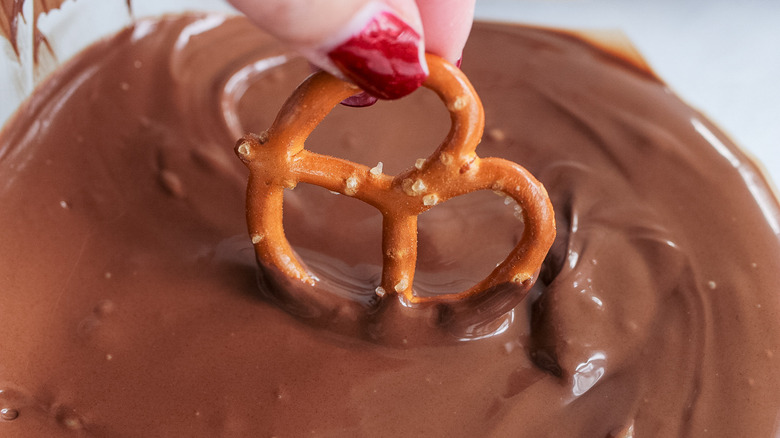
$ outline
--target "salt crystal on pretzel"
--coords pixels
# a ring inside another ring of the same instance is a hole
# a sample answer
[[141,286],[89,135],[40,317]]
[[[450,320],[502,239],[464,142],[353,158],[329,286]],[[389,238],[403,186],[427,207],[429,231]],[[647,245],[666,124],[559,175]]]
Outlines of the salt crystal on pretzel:
[[[518,164],[499,158],[479,158],[475,152],[484,129],[484,114],[480,100],[465,75],[458,69],[437,56],[426,55],[431,74],[423,85],[437,93],[451,114],[451,128],[445,140],[430,157],[417,159],[413,166],[395,176],[383,174],[381,162],[373,168],[338,158],[317,154],[305,149],[304,142],[312,131],[339,102],[361,90],[324,72],[316,73],[303,82],[284,105],[271,128],[260,135],[247,135],[236,144],[236,153],[250,170],[247,197],[247,215],[249,231],[259,263],[273,267],[287,277],[313,286],[317,282],[296,256],[285,236],[282,223],[283,190],[302,182],[317,185],[368,203],[383,213],[383,267],[381,283],[374,292],[380,301],[398,294],[408,303],[451,303],[488,293],[505,283],[523,283],[525,293],[530,288],[554,239],[555,227],[553,210],[545,189],[531,174]],[[465,291],[423,297],[414,295],[413,286],[417,253],[417,219],[419,214],[448,200],[478,190],[494,190],[516,202],[516,214],[525,222],[522,237],[510,254],[484,279]]]

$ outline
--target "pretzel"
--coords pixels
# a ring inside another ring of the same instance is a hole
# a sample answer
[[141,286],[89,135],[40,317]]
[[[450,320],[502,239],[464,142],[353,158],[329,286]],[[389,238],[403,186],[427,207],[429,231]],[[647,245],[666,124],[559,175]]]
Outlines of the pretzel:
[[[518,164],[499,158],[479,158],[475,152],[484,129],[484,112],[476,92],[460,70],[437,56],[427,54],[430,75],[423,85],[437,93],[451,114],[451,128],[444,142],[427,158],[395,176],[383,174],[381,170],[334,157],[317,154],[305,149],[305,140],[336,104],[361,90],[322,71],[305,80],[285,103],[271,128],[259,135],[248,134],[238,141],[234,150],[250,171],[247,193],[247,218],[250,235],[259,263],[272,266],[288,277],[313,286],[317,282],[296,256],[285,236],[282,221],[283,190],[302,182],[317,185],[367,203],[379,210],[383,216],[382,246],[383,264],[381,285],[375,290],[380,300],[397,294],[408,303],[451,303],[484,294],[505,283],[523,284],[528,292],[555,237],[555,227],[553,209],[545,189],[530,173]],[[417,248],[417,219],[419,214],[454,197],[485,189],[496,191],[515,200],[522,210],[524,230],[520,241],[505,259],[484,279],[465,291],[432,296],[416,296],[413,289]]]

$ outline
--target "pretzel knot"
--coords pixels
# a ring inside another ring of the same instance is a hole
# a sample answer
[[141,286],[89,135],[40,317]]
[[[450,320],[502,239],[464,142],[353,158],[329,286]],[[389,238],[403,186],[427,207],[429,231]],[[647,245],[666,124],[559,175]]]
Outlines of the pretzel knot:
[[[285,236],[282,223],[283,189],[294,187],[301,182],[320,186],[367,203],[378,209],[383,216],[383,266],[381,286],[376,289],[381,300],[398,293],[408,303],[450,303],[487,293],[505,283],[523,284],[527,293],[555,237],[554,213],[545,189],[531,174],[518,164],[500,158],[479,158],[475,152],[484,128],[484,115],[481,103],[474,89],[461,71],[437,56],[426,55],[431,74],[424,85],[436,92],[450,112],[452,124],[448,136],[433,154],[394,177],[360,164],[311,152],[304,148],[304,142],[312,131],[340,101],[360,91],[354,86],[323,72],[312,75],[302,83],[284,105],[270,129],[259,135],[247,135],[236,144],[236,153],[250,170],[247,199],[247,214],[250,236],[260,263],[274,267],[288,277],[314,286],[315,280],[298,259]],[[484,279],[468,290],[433,296],[415,296],[413,288],[417,250],[417,219],[419,214],[454,197],[485,189],[501,192],[514,199],[522,209],[524,228],[520,241],[505,259]]]

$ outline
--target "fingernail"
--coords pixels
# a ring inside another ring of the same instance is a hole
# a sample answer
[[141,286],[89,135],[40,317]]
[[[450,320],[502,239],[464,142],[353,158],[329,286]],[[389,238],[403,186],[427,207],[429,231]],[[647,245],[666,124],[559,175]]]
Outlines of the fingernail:
[[[378,100],[377,98],[365,92],[362,92],[347,98],[340,102],[342,105],[350,107],[367,107],[375,104]],[[312,63],[309,63],[310,72],[315,73],[323,70],[321,68]]]
[[462,62],[462,56],[456,60],[454,64],[457,68],[461,68]]
[[328,52],[328,57],[347,77],[364,90],[374,96],[385,99],[396,99],[411,93],[423,83],[428,74],[424,61],[421,36],[394,14],[388,11],[381,11],[372,17],[364,28],[345,42]]
[[342,105],[352,107],[365,107],[370,106],[377,102],[377,98],[365,92],[360,93],[343,100],[341,103]]

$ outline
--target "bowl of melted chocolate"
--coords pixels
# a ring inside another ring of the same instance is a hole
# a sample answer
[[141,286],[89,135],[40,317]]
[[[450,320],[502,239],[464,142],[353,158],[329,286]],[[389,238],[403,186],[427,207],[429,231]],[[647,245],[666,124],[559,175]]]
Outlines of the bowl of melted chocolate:
[[[477,22],[465,51],[463,69],[485,105],[486,129],[478,153],[520,162],[544,184],[555,210],[557,236],[527,297],[495,317],[501,323],[446,333],[429,342],[387,343],[330,329],[290,310],[264,290],[245,220],[247,170],[232,152],[237,137],[269,128],[284,100],[309,73],[306,62],[238,16],[195,13],[139,19],[74,56],[39,84],[1,129],[0,147],[0,437],[228,436],[625,437],[775,437],[780,407],[780,204],[758,166],[708,119],[684,103],[636,56],[562,30]],[[381,277],[381,214],[347,197],[303,185],[285,193],[284,222],[290,242],[327,291],[368,306]],[[416,288],[429,296],[464,289],[486,275],[517,242],[519,226],[511,204],[489,192],[465,196],[420,216]],[[398,173],[440,143],[449,125],[448,113],[433,93],[423,89],[401,100],[360,109],[337,107],[311,136],[310,149]]]

